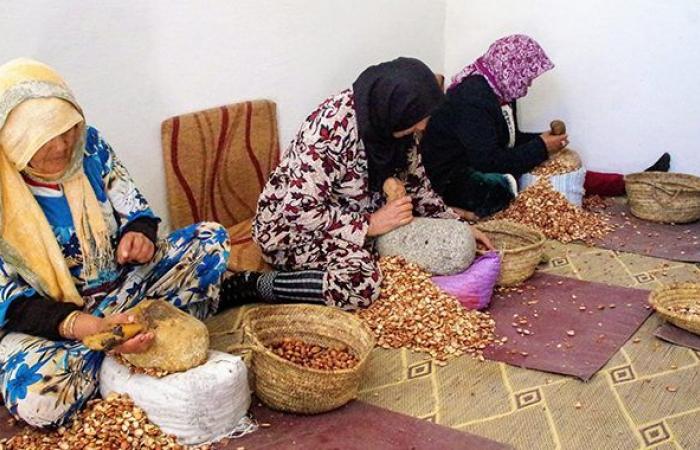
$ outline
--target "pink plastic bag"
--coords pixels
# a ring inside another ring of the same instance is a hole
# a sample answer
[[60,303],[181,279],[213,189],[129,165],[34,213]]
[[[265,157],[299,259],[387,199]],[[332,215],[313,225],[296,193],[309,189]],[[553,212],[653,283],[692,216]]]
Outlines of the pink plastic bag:
[[472,264],[466,271],[456,275],[446,276],[436,276],[432,277],[432,281],[445,292],[456,297],[463,306],[468,309],[484,309],[489,305],[500,271],[500,255],[496,252],[489,252],[475,260]]

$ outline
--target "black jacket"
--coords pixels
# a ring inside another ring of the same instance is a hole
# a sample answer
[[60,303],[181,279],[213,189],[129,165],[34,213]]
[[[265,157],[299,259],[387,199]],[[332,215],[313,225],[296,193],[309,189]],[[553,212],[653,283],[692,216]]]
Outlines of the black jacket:
[[[544,142],[537,134],[516,132],[515,148],[508,148],[509,135],[507,123],[503,116],[499,100],[485,79],[479,75],[473,75],[466,78],[456,87],[447,93],[446,100],[432,115],[421,143],[422,160],[433,188],[442,195],[448,184],[463,177],[471,170],[488,173],[512,174],[517,178],[545,161],[548,157]],[[514,101],[513,106],[514,118],[517,117]],[[516,118],[515,128],[518,130]]]

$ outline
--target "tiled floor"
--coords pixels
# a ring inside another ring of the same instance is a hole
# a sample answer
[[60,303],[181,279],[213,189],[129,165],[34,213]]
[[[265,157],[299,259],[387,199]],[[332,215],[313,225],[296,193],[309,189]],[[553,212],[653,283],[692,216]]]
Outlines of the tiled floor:
[[[466,356],[452,360],[446,367],[439,367],[423,355],[404,350],[376,350],[371,354],[367,374],[362,383],[360,397],[365,402],[420,419],[474,434],[522,449],[700,449],[700,354],[686,348],[673,346],[654,337],[653,333],[661,322],[653,315],[588,384],[568,377],[518,368],[495,362],[479,362]],[[421,427],[419,422],[404,422],[399,415],[381,419],[381,409],[363,413],[370,419],[370,427],[358,417],[356,426],[337,413],[311,418],[269,415],[265,420],[272,423],[272,427],[251,438],[250,448],[373,448],[409,448],[461,448],[457,442],[471,442],[466,435],[450,433],[441,427]],[[574,245],[550,243],[547,250],[548,260],[539,270],[568,277],[648,290],[677,281],[700,281],[700,266]],[[241,311],[233,311],[210,322],[212,330],[235,330],[240,325]],[[213,337],[212,346],[223,349],[240,339],[240,330]],[[353,430],[360,430],[367,440],[353,441]],[[314,430],[339,439],[322,440]],[[238,448],[246,441],[234,441],[226,448]],[[463,438],[452,444],[444,444],[455,436]],[[483,443],[471,448],[490,448]]]
[[[643,448],[700,449],[700,435],[700,355],[690,349],[673,346],[654,337],[653,333],[661,322],[653,315],[593,379],[586,383],[567,377],[517,368],[500,363],[479,362],[464,356],[440,368],[408,350],[376,350],[372,357],[368,375],[363,384],[361,398],[373,404],[480,435],[524,449],[638,449]],[[574,278],[648,290],[677,281],[700,281],[700,268],[694,264],[680,263],[575,245],[549,243],[547,252],[550,260],[539,268],[545,272]],[[671,393],[667,387],[677,388]]]

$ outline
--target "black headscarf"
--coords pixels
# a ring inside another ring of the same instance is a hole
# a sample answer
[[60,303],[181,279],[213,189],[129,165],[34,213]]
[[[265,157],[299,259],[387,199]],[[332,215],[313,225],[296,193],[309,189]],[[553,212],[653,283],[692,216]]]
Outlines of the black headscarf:
[[368,164],[370,189],[380,191],[385,180],[407,166],[407,153],[413,142],[413,135],[398,139],[393,137],[393,133],[409,128],[431,114],[443,98],[443,94],[432,71],[422,62],[416,59],[402,57],[391,61],[368,67],[353,84],[355,107],[357,118],[359,135],[364,144],[368,159]]

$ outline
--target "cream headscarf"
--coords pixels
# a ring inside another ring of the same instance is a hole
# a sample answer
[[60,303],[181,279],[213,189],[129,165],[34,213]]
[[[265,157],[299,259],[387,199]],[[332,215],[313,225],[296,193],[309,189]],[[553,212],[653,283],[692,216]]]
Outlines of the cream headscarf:
[[[11,61],[0,67],[0,252],[5,262],[14,267],[22,278],[40,293],[55,300],[83,305],[83,301],[75,286],[60,247],[42,210],[24,181],[21,172],[37,181],[61,184],[69,206],[83,256],[83,277],[91,280],[104,268],[108,267],[113,257],[109,232],[93,189],[83,171],[83,152],[85,128],[82,112],[65,83],[53,69],[39,62],[24,58]],[[61,174],[44,175],[32,171],[28,166],[30,160],[45,143],[78,125],[80,134],[67,169]]]

